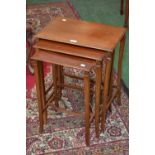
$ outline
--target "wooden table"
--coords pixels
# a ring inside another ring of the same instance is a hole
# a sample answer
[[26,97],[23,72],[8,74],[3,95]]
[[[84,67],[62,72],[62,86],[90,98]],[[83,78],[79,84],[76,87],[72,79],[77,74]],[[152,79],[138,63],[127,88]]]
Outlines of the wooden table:
[[[102,101],[101,128],[104,129],[105,123],[105,114],[107,109],[111,104],[113,99],[117,94],[118,101],[120,104],[120,85],[122,65],[122,61],[125,42],[125,35],[126,29],[122,27],[119,27],[102,24],[83,21],[79,20],[63,18],[59,17],[52,21],[40,32],[35,36],[39,41],[34,47],[38,50],[43,50],[51,52],[73,56],[78,58],[84,58],[90,60],[94,60],[96,63],[96,81],[95,79],[96,87],[95,112],[95,126],[96,136],[99,137],[99,107],[101,95],[100,90],[101,92],[102,74],[102,64],[105,59],[107,62],[107,67],[104,79],[104,84],[102,96]],[[118,74],[117,85],[115,93],[113,93],[112,77],[112,73],[115,50],[116,46],[120,41],[120,48],[118,64]],[[42,104],[42,100],[38,100],[38,104]],[[38,95],[41,93],[37,91]]]

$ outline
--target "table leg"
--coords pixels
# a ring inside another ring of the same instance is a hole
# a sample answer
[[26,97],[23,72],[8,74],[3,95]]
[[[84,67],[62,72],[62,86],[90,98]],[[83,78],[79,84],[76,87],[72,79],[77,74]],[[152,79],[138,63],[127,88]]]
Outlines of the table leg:
[[89,146],[90,144],[90,139],[89,141],[90,135],[90,120],[89,122],[90,116],[90,108],[89,110],[90,102],[90,84],[89,73],[87,72],[85,72],[84,79],[84,95],[85,109],[85,135],[86,145]]
[[[39,61],[39,65],[38,63],[40,69],[39,73],[40,71],[40,83],[41,91],[42,99],[43,109],[46,105],[45,90],[44,77],[44,73],[43,62]],[[47,122],[47,108],[43,113],[43,119],[45,125]]]
[[56,107],[60,106],[58,104],[58,92],[57,94],[58,90],[57,88],[58,74],[58,65],[54,64],[53,63],[52,68],[53,81],[54,93],[55,98],[54,96],[55,99],[55,103]]
[[118,70],[117,85],[118,89],[117,96],[117,101],[120,106],[121,104],[121,80],[122,66],[123,55],[124,51],[125,43],[125,36],[124,36],[121,41],[120,44],[119,56],[118,61]]
[[95,101],[95,127],[96,137],[99,138],[99,108],[101,93],[101,87],[102,73],[102,66],[100,62],[97,62],[96,71],[96,85],[95,92],[96,90]]
[[[64,84],[64,73],[63,66],[60,67],[61,73],[61,83]],[[61,88],[64,89],[63,85]]]
[[38,61],[33,61],[34,70],[36,81],[36,87],[37,95],[38,103],[39,117],[39,124],[40,122],[39,128],[39,132],[42,133],[43,131],[43,110],[42,97],[41,88],[42,90],[40,82],[41,81],[40,74],[40,64],[39,66],[40,62]]
[[[115,52],[114,50],[111,56],[111,60],[110,71],[110,79],[109,90],[108,95],[110,99],[112,97],[113,89],[113,72],[114,62],[114,58]],[[110,113],[112,110],[112,101],[111,104],[110,103],[109,107]]]
[[60,66],[59,64],[58,68],[57,73],[58,71],[58,84],[59,92],[58,90],[59,94],[59,99],[57,100],[60,100],[61,99],[63,86],[62,86],[64,83],[64,79],[63,70],[63,66]]
[[102,99],[102,107],[101,122],[101,129],[103,130],[105,126],[105,120],[106,114],[106,110],[108,98],[109,85],[110,75],[111,69],[111,65],[112,61],[111,60],[107,60],[106,65],[105,73],[104,84],[103,92]]
[[57,67],[57,77],[58,77],[57,81],[57,85],[58,91],[57,89],[58,95],[58,102],[61,98],[61,84],[60,86],[61,82],[61,66],[59,64]]

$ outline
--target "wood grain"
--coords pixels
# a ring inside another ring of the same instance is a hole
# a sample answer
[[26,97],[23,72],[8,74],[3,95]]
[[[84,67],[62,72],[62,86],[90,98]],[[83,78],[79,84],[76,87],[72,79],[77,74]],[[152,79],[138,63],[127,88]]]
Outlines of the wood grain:
[[97,23],[92,22],[88,22],[80,20],[65,18],[59,17],[54,20],[50,22],[49,23],[43,30],[38,33],[35,37],[42,39],[51,40],[59,42],[67,43],[80,46],[93,48],[97,49],[104,50],[111,52],[113,51],[119,41],[125,33],[126,32],[126,28],[115,26],[108,25]]

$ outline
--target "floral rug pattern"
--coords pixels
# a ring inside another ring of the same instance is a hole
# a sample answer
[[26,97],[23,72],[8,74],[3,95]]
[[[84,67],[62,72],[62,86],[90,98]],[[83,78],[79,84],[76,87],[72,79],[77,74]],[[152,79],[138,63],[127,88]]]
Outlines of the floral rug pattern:
[[[107,114],[106,124],[105,131],[101,133],[98,140],[95,136],[94,121],[91,125],[90,136],[90,147],[86,147],[85,142],[85,134],[84,121],[83,116],[77,117],[70,115],[69,116],[62,113],[56,113],[49,108],[48,109],[48,121],[46,126],[44,126],[44,131],[42,135],[38,133],[39,122],[38,113],[38,107],[37,103],[36,90],[35,86],[26,91],[30,94],[26,101],[26,129],[27,133],[26,142],[26,151],[27,155],[38,155],[42,154],[57,155],[128,155],[128,147],[129,137],[128,128],[129,124],[128,117],[128,108],[129,100],[123,89],[121,96],[122,105],[119,107],[115,101],[112,105],[112,112]],[[38,31],[50,20],[55,16],[64,16],[74,18],[78,17],[72,5],[69,1],[62,3],[53,3],[37,5],[29,6],[27,8],[27,21],[31,21],[34,27],[34,31]],[[82,92],[78,90],[68,89],[63,89],[61,101],[59,101],[59,105],[66,108],[70,110],[78,111],[82,111],[84,106],[83,103],[84,98]],[[46,74],[45,81],[45,87],[47,88],[52,81],[51,70],[53,69],[48,65],[50,71]],[[75,82],[80,85],[82,85],[81,80],[75,80],[68,78],[64,79],[70,83]],[[79,70],[70,70],[69,68],[65,68],[65,72],[72,72],[72,74],[79,75]],[[94,95],[91,101],[94,106]]]
[[[105,131],[100,133],[100,138],[98,139],[95,137],[94,122],[91,125],[91,129],[90,133],[91,137],[90,142],[91,140],[90,148],[86,147],[85,143],[85,139],[84,132],[85,132],[83,116],[77,117],[70,115],[69,116],[62,113],[56,113],[49,108],[48,109],[48,121],[46,126],[44,126],[44,134],[38,134],[39,121],[38,118],[38,111],[36,95],[36,88],[34,87],[31,91],[31,98],[27,98],[27,120],[26,118],[27,124],[27,154],[49,154],[47,153],[53,154],[60,153],[64,154],[73,153],[79,151],[79,154],[86,154],[86,152],[94,152],[94,148],[103,153],[104,150],[105,154],[112,152],[116,154],[123,154],[122,150],[123,151],[128,152],[128,98],[122,88],[122,95],[121,99],[123,105],[119,106],[114,102],[112,106],[112,112],[107,114],[106,125]],[[83,93],[78,90],[68,89],[64,89],[62,95],[61,101],[59,103],[60,106],[66,107],[70,110],[79,110],[83,109]],[[51,72],[45,77],[45,82],[46,88],[52,81]],[[71,84],[74,80],[70,80]],[[102,148],[106,147],[106,149]]]

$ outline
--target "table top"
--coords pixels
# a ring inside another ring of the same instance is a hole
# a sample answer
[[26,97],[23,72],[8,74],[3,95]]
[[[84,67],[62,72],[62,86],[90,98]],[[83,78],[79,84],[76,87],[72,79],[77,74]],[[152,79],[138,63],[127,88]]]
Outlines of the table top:
[[42,49],[34,53],[34,54],[31,58],[32,60],[36,60],[43,61],[55,64],[60,65],[67,67],[71,67],[77,69],[83,70],[84,71],[88,71],[88,72],[96,65],[96,61],[92,61],[92,60],[79,57],[68,55],[60,53],[50,52],[46,50],[42,50]]
[[67,18],[57,17],[46,26],[34,37],[39,38],[54,41],[65,43],[73,44],[79,46],[92,48],[106,51],[113,52],[113,51],[126,32],[126,28],[122,27],[107,25],[98,23],[82,21],[83,20],[71,19]]
[[108,57],[108,53],[103,52],[102,50],[98,50],[90,48],[87,48],[79,46],[75,46],[71,44],[62,43],[53,41],[51,41],[43,39],[39,39],[38,43],[37,41],[36,44],[32,47],[36,48],[54,52],[61,53],[69,55],[76,56],[80,57],[87,58],[95,60],[102,61],[104,57],[105,58]]

